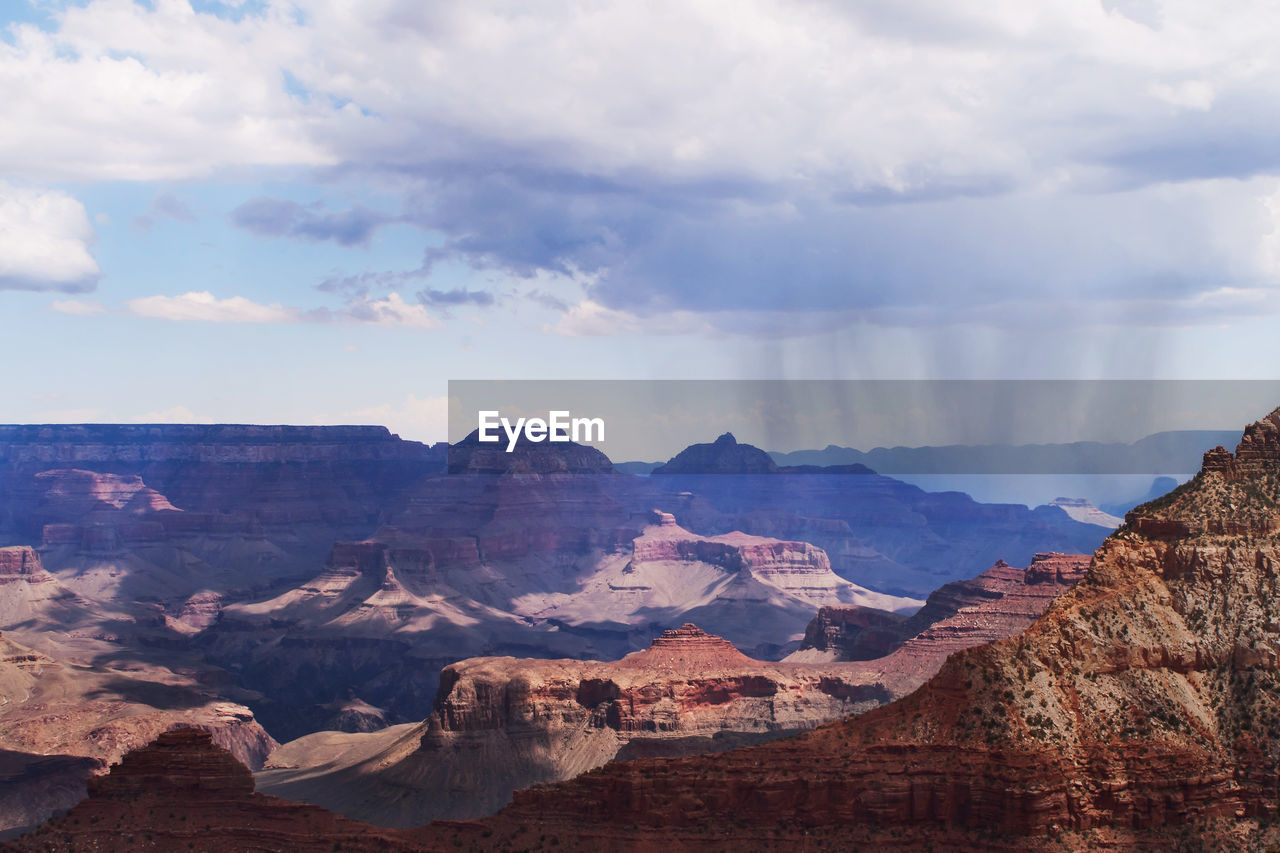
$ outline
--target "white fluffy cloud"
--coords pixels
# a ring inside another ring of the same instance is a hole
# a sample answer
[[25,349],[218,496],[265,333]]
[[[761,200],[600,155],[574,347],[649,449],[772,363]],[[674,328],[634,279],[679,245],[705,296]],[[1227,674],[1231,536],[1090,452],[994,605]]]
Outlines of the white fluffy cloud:
[[94,0],[61,10],[52,34],[29,24],[12,27],[12,44],[0,42],[0,83],[8,94],[0,108],[8,131],[0,140],[0,168],[61,176],[140,178],[190,177],[227,164],[317,165],[375,158],[402,163],[510,147],[594,173],[641,168],[687,178],[764,180],[833,191],[897,194],[988,191],[1011,183],[1089,179],[1109,158],[1148,133],[1201,138],[1207,129],[1178,122],[1223,103],[1246,132],[1263,122],[1239,108],[1274,103],[1280,87],[1271,57],[1280,22],[1262,0],[1238,4],[1229,15],[1191,0],[1151,3],[999,0],[974,4],[801,2],[794,0],[660,0],[656,3],[530,4],[516,12],[504,3],[424,4],[415,0],[269,2],[231,19],[193,11],[187,0]]
[[283,5],[269,9],[263,17],[248,15],[236,22],[194,12],[186,0],[156,0],[153,11],[131,0],[95,0],[83,6],[70,6],[61,11],[52,34],[32,25],[10,26],[11,43],[0,39],[0,86],[6,93],[0,112],[6,131],[0,135],[0,170],[57,179],[100,179],[151,180],[199,176],[219,167],[245,165],[318,165],[333,162],[335,156],[315,139],[317,123],[342,120],[343,111],[307,104],[289,94],[283,86],[284,63],[306,47],[307,31]]
[[127,418],[128,422],[134,423],[155,424],[161,423],[170,424],[214,423],[214,419],[197,414],[185,406],[179,405],[165,410],[149,412]]
[[393,292],[383,299],[360,299],[351,301],[348,306],[335,314],[338,319],[344,321],[390,326],[407,326],[419,328],[434,328],[440,326],[441,322],[427,311],[423,305],[407,303],[398,294]]
[[656,335],[702,333],[714,332],[712,324],[694,312],[680,311],[649,316],[640,316],[631,312],[608,308],[586,298],[569,307],[555,324],[547,326],[547,330],[556,334],[573,337],[594,337],[624,334]]
[[[406,220],[443,238],[427,257],[525,276],[581,269],[597,282],[554,330],[570,334],[658,328],[675,316],[681,330],[736,310],[829,313],[886,325],[1040,313],[1045,318],[1109,316],[1129,305],[1141,317],[1218,321],[1248,306],[1273,306],[1278,252],[1267,219],[1280,171],[1280,81],[1274,58],[1280,19],[1266,0],[1243,0],[1228,13],[1194,0],[997,0],[956,4],[812,0],[604,0],[590,4],[474,2],[436,5],[415,0],[265,0],[223,17],[193,11],[187,0],[91,0],[59,11],[51,31],[18,24],[0,44],[0,172],[46,183],[66,179],[186,179],[254,167],[335,167],[332,172],[406,190]],[[134,300],[134,313],[229,322],[289,322],[325,314],[199,294]],[[424,309],[392,295],[330,312],[329,319],[428,327],[436,322]],[[357,222],[338,241],[368,242]]]
[[0,181],[0,289],[77,292],[92,290],[96,285],[100,270],[89,249],[95,234],[82,204],[65,192],[16,186]]
[[269,323],[294,322],[301,318],[298,309],[287,308],[277,303],[266,305],[238,296],[218,299],[211,293],[201,291],[174,296],[156,295],[129,300],[126,304],[127,312],[137,316],[175,321],[196,321],[220,323]]
[[[179,295],[156,295],[129,300],[125,303],[124,312],[135,316],[173,321],[192,321],[216,323],[272,323],[331,322],[423,328],[435,328],[442,324],[423,305],[406,303],[398,293],[392,293],[382,299],[356,298],[337,311],[324,308],[306,310],[277,303],[263,304],[241,296],[219,298],[207,291],[194,291]],[[99,313],[103,309],[94,303],[56,302],[50,308],[68,314]]]
[[446,440],[448,431],[448,397],[428,397],[420,398],[410,393],[401,403],[387,403],[371,407],[332,414],[319,415],[312,419],[315,425],[353,425],[366,424],[383,425],[403,438],[430,443]]

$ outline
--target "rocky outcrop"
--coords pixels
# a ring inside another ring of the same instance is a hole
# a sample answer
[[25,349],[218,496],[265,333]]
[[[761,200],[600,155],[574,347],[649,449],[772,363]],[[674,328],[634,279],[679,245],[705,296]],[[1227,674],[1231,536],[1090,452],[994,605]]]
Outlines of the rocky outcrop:
[[1245,432],[1254,437],[1230,466],[1211,468],[1168,497],[1134,510],[1128,523],[1097,551],[1085,577],[1021,636],[955,653],[924,687],[886,708],[826,725],[796,738],[710,756],[610,765],[566,783],[518,791],[512,806],[482,826],[502,842],[519,844],[525,833],[555,834],[565,847],[581,849],[625,838],[632,844],[691,850],[712,839],[731,846],[865,845],[880,849],[1175,849],[1189,845],[1211,849],[1262,848],[1276,836],[1272,820],[1280,803],[1280,539],[1271,531],[1280,506],[1280,456],[1269,444],[1280,410]]
[[[387,498],[426,474],[443,471],[446,449],[401,440],[381,427],[310,427],[223,425],[54,425],[46,426],[0,426],[0,485],[7,497],[0,519],[0,532],[7,527],[29,539],[40,536],[46,525],[54,541],[66,541],[98,525],[129,525],[141,518],[161,523],[169,536],[215,533],[227,525],[244,529],[290,525],[319,525],[365,536],[376,523]],[[176,521],[177,509],[191,514]]]
[[[1018,634],[1042,615],[1051,601],[1076,584],[1083,577],[1090,558],[1084,555],[1037,554],[1026,569],[1012,567],[1002,561],[974,579],[946,584],[930,595],[923,607],[907,618],[864,608],[822,608],[806,630],[806,641],[788,660],[811,662],[886,658],[881,667],[891,679],[895,668],[919,683],[936,671],[945,657],[956,651]],[[885,657],[900,649],[902,654]]]
[[831,469],[780,468],[770,473],[750,474],[676,473],[646,478],[670,494],[659,505],[674,515],[682,527],[704,536],[736,531],[787,541],[806,541],[825,551],[836,574],[863,586],[908,597],[923,597],[943,583],[971,577],[1000,558],[1024,566],[1038,552],[1092,552],[1108,533],[1106,527],[1074,520],[1060,508],[1044,506],[1031,510],[1019,505],[978,503],[958,492],[931,493],[867,470],[843,472]]
[[627,754],[683,754],[712,751],[808,729],[828,719],[873,708],[892,698],[881,683],[847,667],[753,661],[725,640],[689,624],[662,633],[647,649],[613,662],[478,657],[445,667],[432,716],[417,728],[347,738],[341,750],[331,732],[309,736],[284,747],[259,776],[264,791],[325,806],[346,815],[384,825],[413,826],[438,817],[478,817],[507,804],[514,789],[536,782],[565,779]]
[[[649,733],[703,734],[727,730],[760,732],[805,728],[820,720],[879,704],[886,696],[876,685],[861,687],[842,683],[838,670],[752,660],[719,636],[709,635],[690,623],[663,633],[645,650],[611,663],[525,660],[509,658],[473,659],[445,668],[430,730],[443,733],[500,729],[509,732],[547,718],[630,735]],[[576,708],[559,707],[568,698]]]
[[658,531],[635,538],[632,548],[632,571],[637,564],[664,561],[702,563],[720,566],[730,571],[748,571],[758,576],[779,580],[788,577],[810,575],[821,578],[831,576],[830,562],[822,550],[806,542],[784,541],[733,534],[717,537],[697,537],[676,526],[671,514],[661,513],[664,521]]
[[485,475],[522,474],[557,475],[614,474],[613,464],[605,454],[595,448],[571,442],[535,443],[520,437],[513,449],[508,450],[508,441],[504,436],[500,442],[480,442],[478,429],[448,449],[448,469],[450,474]]
[[259,726],[250,710],[196,684],[190,674],[181,675],[155,664],[134,663],[119,670],[103,664],[93,668],[64,662],[19,643],[7,633],[0,638],[0,765],[7,780],[25,793],[21,796],[0,796],[0,833],[32,824],[84,797],[86,778],[175,725],[193,726],[209,733],[213,740],[250,767],[259,767],[278,744]]
[[89,617],[89,605],[64,586],[45,569],[38,553],[29,546],[0,546],[0,628],[26,625],[37,628],[60,627],[83,624]]
[[90,797],[99,800],[133,800],[163,790],[186,796],[239,799],[253,793],[255,787],[252,772],[224,749],[216,748],[209,733],[193,728],[179,728],[162,733],[146,747],[127,753],[108,775],[91,780],[88,787]]
[[731,433],[725,433],[711,443],[691,445],[679,453],[664,465],[654,470],[652,475],[701,474],[769,474],[778,472],[778,466],[766,452],[751,445],[739,444]]
[[973,581],[951,585],[929,600],[923,620],[864,608],[854,610],[897,630],[909,622],[918,632],[887,657],[845,664],[799,652],[780,664],[752,660],[729,643],[690,624],[663,633],[645,650],[613,662],[487,658],[467,660],[445,668],[431,719],[416,729],[343,740],[332,735],[306,737],[281,749],[261,776],[270,791],[325,806],[359,819],[407,826],[435,817],[468,817],[492,811],[507,801],[512,791],[532,783],[567,778],[609,761],[713,752],[781,736],[839,716],[856,713],[909,693],[937,672],[952,652],[1015,634],[1030,625],[1056,596],[1080,579],[1088,557],[1052,554],[1039,556],[1026,571],[1001,564]]
[[[282,737],[294,738],[335,718],[325,707],[349,689],[386,713],[388,722],[419,721],[429,708],[440,667],[462,657],[502,655],[615,659],[646,645],[653,634],[691,619],[763,659],[790,652],[816,606],[870,601],[846,593],[855,587],[884,590],[914,576],[921,596],[944,580],[989,564],[984,548],[1013,541],[1013,551],[1066,546],[1058,530],[1034,524],[1024,510],[975,515],[971,501],[960,514],[920,506],[918,490],[878,477],[788,477],[770,473],[767,487],[733,485],[734,477],[655,478],[621,476],[594,448],[525,444],[484,461],[491,448],[466,447],[469,477],[446,474],[444,448],[402,441],[381,428],[123,425],[0,427],[0,541],[37,545],[47,571],[91,609],[49,620],[45,640],[98,637],[116,648],[77,651],[85,661],[122,651],[151,660],[159,650],[209,659],[262,698],[249,698],[259,719]],[[679,516],[686,529],[708,540],[742,530],[764,541],[808,546],[727,544],[671,561],[641,559],[638,572],[622,573],[655,505]],[[381,568],[352,574],[337,543],[358,543]],[[719,588],[713,600],[690,595],[682,570],[704,573]],[[608,620],[592,618],[591,609],[604,597],[612,602]],[[728,564],[744,555],[745,572]],[[825,553],[835,579],[820,566]]]
[[332,714],[324,724],[325,731],[333,731],[355,733],[364,733],[377,731],[387,727],[388,721],[384,710],[371,705],[355,696],[353,691],[348,691],[346,698],[329,704],[324,709]]
[[1056,507],[1064,511],[1069,517],[1078,522],[1095,525],[1111,529],[1116,529],[1123,523],[1123,519],[1109,514],[1100,509],[1084,498],[1075,498],[1059,497],[1050,502],[1047,506]]
[[344,819],[316,807],[296,804],[255,793],[253,775],[228,752],[215,745],[206,732],[183,728],[161,733],[152,743],[128,754],[105,776],[90,781],[88,799],[33,832],[3,846],[8,851],[80,850],[131,852],[140,849],[209,851],[216,853],[250,850],[299,851],[420,851],[428,848],[400,834]]
[[816,607],[853,603],[893,610],[913,611],[920,601],[881,594],[842,579],[832,571],[826,553],[807,542],[785,541],[734,532],[712,536],[699,536],[674,523],[671,514],[653,510],[650,524],[632,542],[629,550],[605,556],[574,591],[517,601],[521,615],[573,625],[611,623],[638,627],[668,626],[684,620],[698,622],[756,657],[778,657],[795,647]]
[[863,606],[848,605],[822,607],[806,627],[804,638],[799,649],[788,658],[794,660],[811,660],[846,661],[869,660],[884,656],[900,645],[906,639],[901,627],[907,618],[905,615]]
[[38,555],[33,548],[26,546],[0,546],[0,583],[26,582],[31,583],[55,582],[54,578],[45,571]]

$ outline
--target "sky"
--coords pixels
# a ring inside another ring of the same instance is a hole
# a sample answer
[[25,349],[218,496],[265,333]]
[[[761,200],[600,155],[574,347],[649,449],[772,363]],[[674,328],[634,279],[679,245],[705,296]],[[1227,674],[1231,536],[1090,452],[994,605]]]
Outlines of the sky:
[[744,0],[423,3],[419,0],[87,0],[7,0],[0,4],[0,390],[5,422],[129,422],[382,423],[409,439],[445,438],[449,379],[1276,378],[1280,301],[1280,12],[1270,3],[1122,1],[852,2]]

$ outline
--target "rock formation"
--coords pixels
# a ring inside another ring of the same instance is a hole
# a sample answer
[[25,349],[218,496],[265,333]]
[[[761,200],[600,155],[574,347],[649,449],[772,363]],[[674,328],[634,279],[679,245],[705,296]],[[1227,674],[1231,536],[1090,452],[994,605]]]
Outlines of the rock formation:
[[924,670],[913,664],[904,668],[909,672],[923,672],[923,682],[951,652],[1019,634],[1042,614],[1052,600],[1080,581],[1091,558],[1083,555],[1037,554],[1025,570],[1009,566],[1003,560],[976,578],[946,584],[931,594],[922,608],[907,618],[866,608],[822,608],[806,630],[806,641],[786,660],[810,662],[873,660],[905,647],[903,654],[892,659],[895,664],[919,656],[926,662]]
[[365,736],[309,735],[280,749],[260,776],[260,785],[270,793],[317,804],[378,825],[415,826],[437,817],[478,817],[492,812],[509,802],[512,790],[535,782],[565,779],[626,754],[681,754],[716,750],[807,729],[825,720],[877,706],[891,698],[881,684],[844,680],[839,668],[755,661],[729,643],[690,624],[664,632],[649,648],[613,662],[478,657],[445,668],[433,715],[422,725]]
[[806,729],[829,719],[866,710],[909,692],[935,673],[953,651],[1013,635],[1033,622],[1053,598],[1079,579],[1088,557],[1042,554],[1026,571],[1000,565],[975,580],[943,589],[912,619],[860,607],[854,612],[876,614],[895,628],[910,621],[917,633],[883,659],[855,663],[803,662],[802,652],[779,664],[753,660],[722,639],[690,625],[664,632],[649,648],[614,662],[478,658],[446,666],[431,718],[417,729],[404,727],[373,736],[312,735],[286,745],[271,758],[260,782],[271,793],[315,803],[358,819],[405,827],[436,817],[474,817],[500,808],[515,789],[537,782],[565,779],[611,760],[717,751]]
[[[1021,509],[983,507],[959,496],[938,499],[876,475],[802,478],[771,474],[769,486],[732,487],[733,477],[631,477],[618,474],[591,448],[525,448],[488,461],[472,452],[465,475],[445,473],[445,449],[400,440],[382,428],[141,425],[0,427],[0,542],[27,548],[0,570],[0,628],[15,642],[55,662],[42,682],[57,724],[47,725],[49,754],[107,763],[175,721],[220,727],[288,739],[331,725],[354,729],[421,721],[430,711],[441,668],[462,658],[502,655],[613,660],[647,645],[655,634],[691,619],[759,657],[778,657],[793,648],[816,606],[863,602],[896,609],[907,596],[868,600],[849,577],[916,578],[926,591],[964,566],[989,566],[984,550],[1008,541],[1013,549],[1060,547],[1075,535],[1070,522],[1039,520]],[[643,533],[654,505],[679,516],[681,544]],[[686,570],[715,583],[714,596],[691,596]],[[605,595],[610,603],[609,619],[592,619],[591,609]],[[35,715],[22,721],[24,738],[40,726]],[[11,751],[34,755],[36,739]]]
[[599,474],[614,475],[613,464],[605,454],[595,448],[570,442],[552,444],[532,443],[521,437],[509,452],[506,437],[497,443],[480,442],[478,429],[448,449],[448,471],[452,474],[478,475],[525,474]]
[[[84,798],[86,779],[175,724],[200,727],[247,765],[258,768],[277,744],[258,724],[250,710],[197,683],[193,673],[180,674],[157,664],[127,663],[117,668],[104,661],[92,667],[56,659],[19,643],[6,633],[0,636],[0,772],[5,782],[0,798],[0,834],[34,824]],[[70,643],[70,649],[110,650],[109,644],[92,643],[87,646]]]
[[900,645],[906,639],[900,625],[907,619],[905,615],[858,605],[822,606],[806,627],[804,637],[798,650],[786,659],[800,661],[842,661],[869,660],[884,656]]
[[817,607],[849,602],[893,610],[915,611],[920,601],[876,593],[836,576],[824,551],[805,542],[777,540],[735,532],[714,536],[698,536],[677,525],[672,514],[654,510],[653,521],[632,541],[630,549],[606,557],[575,591],[517,600],[518,613],[567,624],[678,625],[682,620],[695,621],[758,657],[774,657],[799,641],[805,624]]
[[397,833],[350,821],[315,807],[296,804],[255,793],[253,775],[229,753],[214,744],[208,733],[187,727],[161,733],[154,742],[125,756],[107,775],[90,781],[88,798],[66,814],[2,847],[10,851],[82,850],[132,852],[140,849],[187,850],[234,853],[245,850],[280,851],[421,851],[429,848]]
[[867,587],[892,594],[920,598],[947,581],[967,578],[1001,558],[1023,565],[1037,552],[1058,551],[1074,553],[1093,551],[1106,535],[1106,526],[1076,520],[1063,508],[1046,506],[1030,510],[1018,504],[981,504],[958,492],[931,493],[860,466],[775,466],[765,452],[724,435],[713,444],[693,445],[647,479],[665,493],[664,508],[673,513],[682,527],[704,536],[736,531],[778,539],[806,541],[825,550],[837,575]]
[[1107,513],[1095,506],[1088,499],[1060,497],[1052,501],[1047,505],[1061,509],[1071,518],[1082,523],[1091,524],[1111,529],[1116,529],[1123,523],[1123,519]]
[[739,443],[731,433],[725,433],[709,444],[694,444],[679,453],[667,463],[653,471],[653,475],[698,474],[770,474],[778,471],[778,466],[766,452],[753,446]]
[[865,845],[879,849],[1017,850],[1166,849],[1261,849],[1276,840],[1274,817],[1280,804],[1280,485],[1279,410],[1248,428],[1235,454],[1209,453],[1200,475],[1164,498],[1136,509],[1096,553],[1084,579],[1050,606],[1045,616],[1017,637],[955,653],[924,687],[889,706],[788,739],[709,756],[611,764],[568,782],[518,791],[512,805],[484,824],[440,829],[466,846],[482,828],[502,845],[554,834],[562,848],[585,849],[623,839],[629,844],[691,850],[712,841],[731,846],[822,847]]
[[7,627],[25,623],[29,625],[66,627],[68,623],[82,623],[86,618],[89,605],[64,586],[45,569],[38,553],[29,546],[0,546],[0,627]]

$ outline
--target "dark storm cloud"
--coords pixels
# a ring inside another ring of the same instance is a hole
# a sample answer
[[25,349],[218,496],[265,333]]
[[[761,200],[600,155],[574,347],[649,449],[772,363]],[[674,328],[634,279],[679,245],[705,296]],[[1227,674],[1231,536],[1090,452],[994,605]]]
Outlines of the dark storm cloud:
[[[1242,235],[1264,229],[1235,199],[1153,187],[1101,193],[1028,193],[997,176],[902,190],[802,187],[789,199],[783,187],[762,188],[748,181],[678,182],[656,176],[606,180],[521,164],[518,169],[452,169],[447,177],[427,172],[408,206],[407,219],[446,236],[443,245],[429,252],[425,268],[444,259],[529,277],[541,270],[590,275],[589,297],[603,306],[644,314],[674,310],[706,311],[831,312],[891,325],[941,323],[966,317],[989,324],[1006,314],[1023,320],[1036,302],[1077,323],[1105,314],[1111,302],[1142,303],[1153,322],[1215,316],[1227,308],[1210,300],[1199,308],[1161,309],[1161,301],[1192,302],[1223,288],[1233,246],[1206,245],[1206,229],[1238,219]],[[1229,283],[1246,291],[1262,282],[1237,275]]]
[[304,206],[290,200],[267,197],[258,197],[243,203],[232,212],[232,221],[239,227],[263,237],[289,237],[320,241],[332,241],[344,246],[365,245],[379,227],[393,221],[392,217],[359,205],[343,211],[330,211],[318,204]]
[[471,290],[464,288],[456,288],[449,290],[427,289],[419,291],[415,294],[421,304],[436,307],[454,307],[466,305],[485,306],[490,306],[494,304],[495,298],[493,294],[487,291]]

